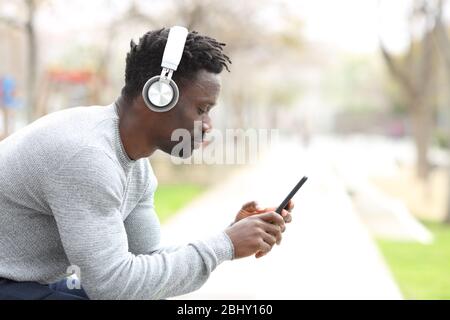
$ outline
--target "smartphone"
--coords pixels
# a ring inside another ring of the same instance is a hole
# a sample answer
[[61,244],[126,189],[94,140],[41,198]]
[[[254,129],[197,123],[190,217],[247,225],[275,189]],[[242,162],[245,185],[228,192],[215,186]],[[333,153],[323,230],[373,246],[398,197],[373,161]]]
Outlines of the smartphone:
[[296,185],[287,196],[275,211],[279,214],[281,214],[283,209],[285,209],[289,201],[290,200],[291,200],[296,193],[308,179],[305,175]]

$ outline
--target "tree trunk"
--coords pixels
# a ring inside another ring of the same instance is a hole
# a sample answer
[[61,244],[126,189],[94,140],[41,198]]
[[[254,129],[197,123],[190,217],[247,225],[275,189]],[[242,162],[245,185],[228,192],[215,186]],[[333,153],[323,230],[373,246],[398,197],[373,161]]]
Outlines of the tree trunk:
[[[450,147],[449,145],[449,149],[447,152],[448,156],[447,169],[447,177],[448,181],[447,186],[448,187],[447,194],[447,201],[446,214],[444,218],[444,222],[447,224],[450,224]],[[450,107],[450,93],[447,92],[446,99],[446,103],[447,107]],[[448,82],[450,85],[450,63],[448,66]],[[447,128],[447,135],[450,142],[450,128]],[[446,120],[450,122],[450,117]],[[449,115],[448,111],[447,113],[446,112],[447,116]]]
[[[447,211],[444,220],[445,223],[450,224],[450,150],[448,150],[448,157],[449,161],[447,164],[448,182],[448,186],[447,195],[448,193],[447,200]],[[447,106],[450,106],[450,95],[447,91]],[[448,80],[450,84],[450,66],[449,64],[448,73]],[[450,130],[449,128],[448,132],[449,142],[450,140]],[[450,117],[449,120],[450,122]]]
[[36,116],[35,111],[36,107],[36,87],[37,65],[37,50],[35,30],[34,26],[35,4],[34,0],[28,0],[26,1],[28,12],[28,16],[27,21],[25,26],[25,30],[27,42],[27,73],[26,77],[27,81],[26,92],[27,114],[27,118],[28,122],[32,122]]
[[[441,52],[446,72],[447,80],[450,85],[450,38],[447,31],[445,24],[442,17],[443,13],[444,2],[443,0],[439,0],[438,7],[436,26],[434,33],[436,43],[438,48]],[[444,220],[445,223],[450,224],[450,162],[448,165],[448,188],[447,195],[448,193],[447,202],[447,211]],[[447,106],[450,106],[450,95],[448,91],[446,96],[447,102]],[[448,135],[450,140],[450,129]],[[448,153],[450,158],[450,149]],[[448,120],[450,121],[450,117]]]
[[432,108],[426,107],[421,102],[416,100],[412,102],[412,127],[413,135],[416,146],[416,153],[417,175],[421,180],[426,181],[428,177],[430,169],[429,161],[428,156],[428,148],[431,138],[432,129],[433,113]]

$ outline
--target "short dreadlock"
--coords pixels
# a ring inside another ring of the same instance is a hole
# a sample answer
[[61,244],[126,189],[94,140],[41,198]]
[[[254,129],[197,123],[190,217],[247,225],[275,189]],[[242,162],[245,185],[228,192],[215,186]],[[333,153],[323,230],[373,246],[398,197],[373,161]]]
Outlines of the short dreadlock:
[[[148,32],[141,37],[138,44],[131,40],[130,45],[130,50],[126,58],[125,81],[125,85],[122,90],[122,95],[126,100],[131,100],[140,94],[145,83],[148,79],[161,73],[161,64],[163,53],[166,43],[168,37],[169,29],[164,28],[162,29]],[[222,52],[225,45],[210,37],[200,35],[195,31],[188,33],[181,61],[173,77],[174,81],[178,84],[184,80],[194,78],[197,72],[203,69],[209,72],[218,74],[221,73],[224,67],[229,72],[228,64],[232,64],[230,58]]]

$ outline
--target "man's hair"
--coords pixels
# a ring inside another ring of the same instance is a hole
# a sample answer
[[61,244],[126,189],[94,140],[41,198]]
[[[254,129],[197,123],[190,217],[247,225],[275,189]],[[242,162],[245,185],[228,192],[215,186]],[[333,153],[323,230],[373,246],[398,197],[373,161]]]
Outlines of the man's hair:
[[[125,85],[122,89],[122,95],[126,100],[130,101],[140,94],[144,85],[149,78],[160,74],[162,70],[161,65],[162,58],[168,35],[170,29],[165,28],[148,32],[141,37],[138,44],[131,40],[130,45],[130,50],[127,55],[126,59],[125,78]],[[223,51],[224,44],[210,37],[200,35],[195,31],[188,33],[181,61],[177,69],[174,73],[173,79],[179,85],[185,80],[194,78],[197,72],[203,69],[209,72],[218,74],[221,73],[224,67],[229,71],[228,64],[231,64],[231,60]]]

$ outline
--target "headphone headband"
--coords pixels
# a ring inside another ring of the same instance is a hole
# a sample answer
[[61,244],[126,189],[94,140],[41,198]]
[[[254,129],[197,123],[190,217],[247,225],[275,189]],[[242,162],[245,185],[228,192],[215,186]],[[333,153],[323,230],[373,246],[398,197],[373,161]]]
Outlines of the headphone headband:
[[174,26],[170,28],[170,29],[167,41],[165,48],[161,65],[163,68],[167,68],[176,71],[181,59],[183,52],[185,44],[186,39],[189,31],[185,28],[180,26]]
[[156,112],[166,112],[173,108],[177,103],[179,96],[179,90],[175,82],[171,79],[174,71],[176,71],[181,60],[188,32],[186,28],[178,26],[170,27],[170,30],[164,51],[161,65],[162,67],[161,75],[150,78],[145,84],[142,91],[142,94],[144,101],[149,109]]

